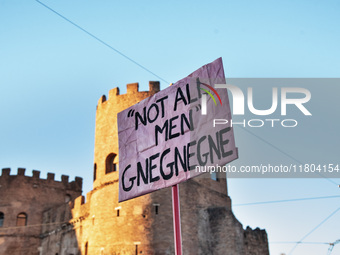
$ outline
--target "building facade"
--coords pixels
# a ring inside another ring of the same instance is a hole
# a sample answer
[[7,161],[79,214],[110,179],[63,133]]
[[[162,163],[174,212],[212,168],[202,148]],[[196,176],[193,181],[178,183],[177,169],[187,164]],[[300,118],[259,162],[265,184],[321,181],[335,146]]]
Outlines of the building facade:
[[[54,206],[58,206],[63,204],[67,204],[75,198],[80,196],[82,192],[82,178],[76,177],[75,181],[69,182],[69,177],[64,175],[61,177],[61,181],[54,180],[54,174],[49,173],[46,179],[41,179],[39,171],[33,170],[33,176],[25,176],[25,168],[19,168],[16,176],[11,174],[11,169],[4,168],[0,177],[0,254],[23,255],[35,255],[40,254],[41,246],[41,231],[44,211]],[[68,219],[61,218],[53,224],[60,224],[68,221]]]

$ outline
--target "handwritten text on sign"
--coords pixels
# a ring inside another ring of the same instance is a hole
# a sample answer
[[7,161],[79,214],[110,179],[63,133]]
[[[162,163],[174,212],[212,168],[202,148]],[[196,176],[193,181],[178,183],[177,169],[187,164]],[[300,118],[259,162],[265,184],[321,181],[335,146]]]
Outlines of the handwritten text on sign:
[[217,106],[214,99],[208,97],[207,106],[209,114],[201,116],[201,97],[210,92],[205,89],[225,82],[222,59],[218,59],[213,62],[200,68],[193,73],[169,87],[125,110],[118,114],[119,160],[119,202],[123,201],[167,187],[174,185],[201,174],[195,171],[196,166],[206,166],[220,164],[225,164],[237,158],[237,151],[235,146],[233,130],[230,126],[212,127],[213,119],[222,119],[231,118],[227,90],[220,90],[218,96],[221,104]]

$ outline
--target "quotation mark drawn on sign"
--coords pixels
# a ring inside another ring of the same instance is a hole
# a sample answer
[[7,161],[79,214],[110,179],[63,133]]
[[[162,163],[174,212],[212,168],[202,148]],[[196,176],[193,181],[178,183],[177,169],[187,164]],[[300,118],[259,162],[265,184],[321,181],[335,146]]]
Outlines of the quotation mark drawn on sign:
[[[216,90],[211,86],[205,83],[200,82],[199,78],[197,78],[197,84],[198,86],[203,85],[205,86],[215,93],[218,98],[221,105],[222,105],[222,102],[220,97]],[[216,105],[217,105],[216,101],[214,97],[211,93],[211,92],[206,89],[200,87],[200,89],[206,92],[213,100],[215,104]]]
[[130,109],[127,116],[130,117],[132,117],[134,114],[135,110],[131,109]]

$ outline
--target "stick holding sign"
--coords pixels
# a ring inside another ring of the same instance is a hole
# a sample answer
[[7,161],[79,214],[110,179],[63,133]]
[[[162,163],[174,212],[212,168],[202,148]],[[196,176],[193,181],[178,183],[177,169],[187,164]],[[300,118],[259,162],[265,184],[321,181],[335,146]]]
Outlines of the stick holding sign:
[[175,255],[182,255],[182,245],[181,226],[181,222],[180,224],[181,219],[180,214],[179,185],[177,184],[173,186],[172,187],[172,199],[173,215],[174,231],[175,251]]

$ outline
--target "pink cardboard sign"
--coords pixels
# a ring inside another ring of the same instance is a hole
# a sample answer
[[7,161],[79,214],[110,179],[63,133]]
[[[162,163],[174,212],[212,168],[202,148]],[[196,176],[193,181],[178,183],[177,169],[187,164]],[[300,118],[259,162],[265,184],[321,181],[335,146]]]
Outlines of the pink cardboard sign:
[[[214,89],[215,84],[225,84],[225,80],[222,59],[220,58],[200,68],[188,76],[169,87],[125,110],[118,114],[119,158],[119,198],[120,202],[180,183],[203,173],[200,168],[210,166],[222,166],[237,158],[237,149],[235,145],[233,129],[229,124],[213,126],[214,119],[231,119],[227,89]],[[207,115],[202,115],[202,106],[206,107]],[[206,98],[206,106],[204,106],[202,98]]]

